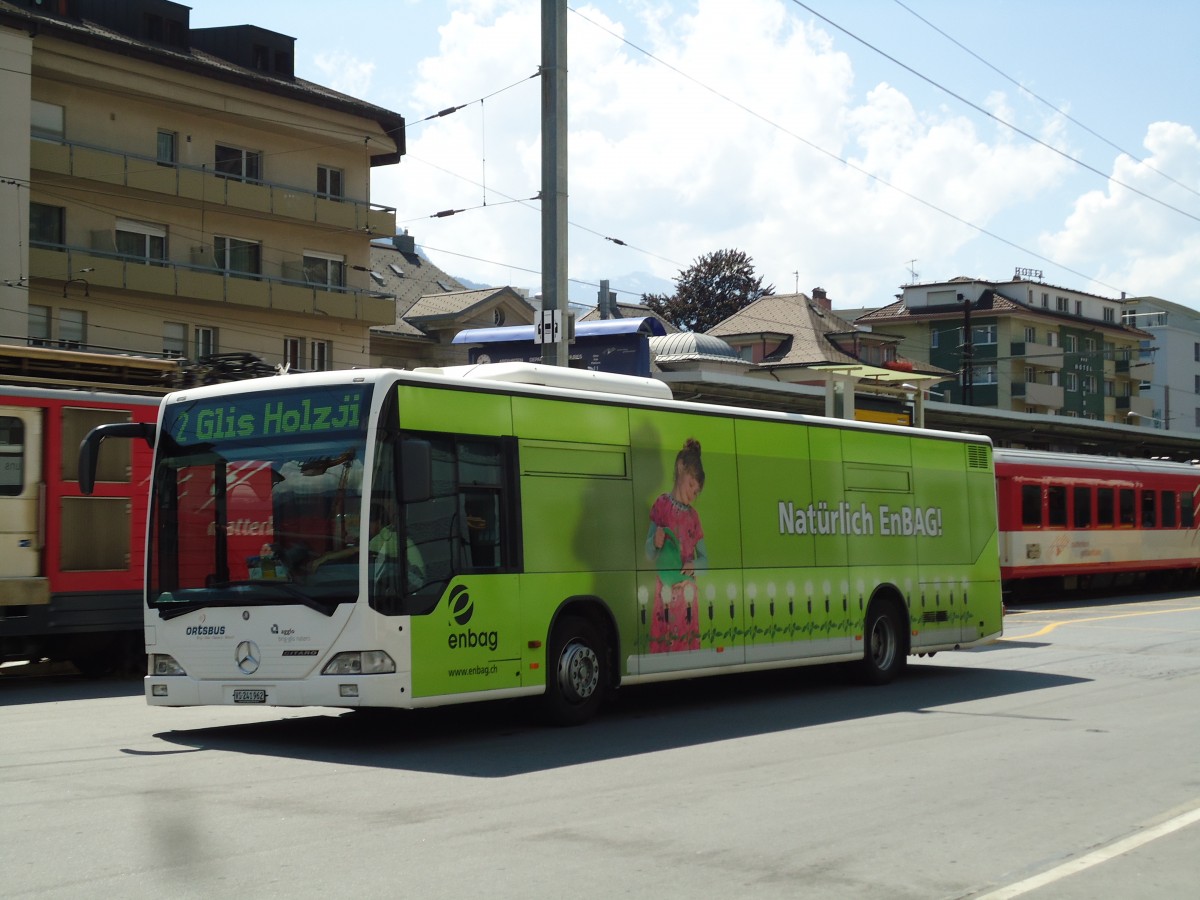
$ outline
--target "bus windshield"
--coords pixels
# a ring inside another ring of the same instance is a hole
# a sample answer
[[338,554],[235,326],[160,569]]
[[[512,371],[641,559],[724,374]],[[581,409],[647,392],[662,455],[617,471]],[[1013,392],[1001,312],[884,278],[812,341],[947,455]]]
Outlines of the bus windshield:
[[148,568],[148,603],[165,615],[220,605],[304,604],[330,615],[339,603],[353,602],[358,594],[368,387],[297,389],[170,403],[164,410],[154,476]]

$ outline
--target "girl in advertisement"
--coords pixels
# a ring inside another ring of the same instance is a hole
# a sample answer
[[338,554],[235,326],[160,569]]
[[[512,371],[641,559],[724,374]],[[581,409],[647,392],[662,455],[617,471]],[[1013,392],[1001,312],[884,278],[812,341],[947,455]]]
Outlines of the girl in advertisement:
[[703,488],[705,479],[699,441],[689,437],[675,459],[673,489],[657,498],[651,508],[649,529],[646,540],[647,559],[655,564],[658,569],[649,638],[650,653],[700,649],[700,631],[696,569],[706,567],[707,561],[700,518],[693,505]]

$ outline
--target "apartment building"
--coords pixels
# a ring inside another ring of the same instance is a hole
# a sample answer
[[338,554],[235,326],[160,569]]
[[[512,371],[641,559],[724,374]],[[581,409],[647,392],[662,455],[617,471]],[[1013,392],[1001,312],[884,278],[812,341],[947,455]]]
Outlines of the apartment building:
[[1149,333],[1153,337],[1143,343],[1142,360],[1153,363],[1153,375],[1140,385],[1140,395],[1148,399],[1150,406],[1149,416],[1140,424],[1159,429],[1200,435],[1200,311],[1152,296],[1129,298],[1122,314],[1127,323]]
[[904,286],[896,302],[855,319],[857,324],[904,336],[904,355],[960,374],[958,379],[931,391],[934,400],[1027,413],[1057,415],[1124,424],[1149,425],[1153,402],[1141,394],[1141,385],[1153,378],[1153,364],[1142,360],[1142,343],[1152,336],[1122,319],[1123,302],[1022,277],[1006,282],[991,282],[966,278]]
[[195,359],[218,354],[246,354],[295,369],[326,369],[368,364],[370,326],[395,322],[395,304],[371,269],[370,241],[395,234],[395,210],[370,202],[370,173],[374,166],[398,164],[404,150],[404,117],[294,76],[295,39],[251,24],[193,30],[187,6],[167,0],[0,0],[0,112],[8,125],[0,139],[0,342],[87,351]]

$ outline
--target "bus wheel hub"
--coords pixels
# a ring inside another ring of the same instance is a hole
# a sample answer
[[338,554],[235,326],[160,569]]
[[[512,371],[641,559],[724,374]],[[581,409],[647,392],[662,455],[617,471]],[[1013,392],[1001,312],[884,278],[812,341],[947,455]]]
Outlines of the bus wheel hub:
[[597,690],[599,680],[600,662],[593,649],[585,644],[573,641],[565,647],[560,657],[558,669],[558,679],[564,695],[573,702],[579,702],[587,699]]

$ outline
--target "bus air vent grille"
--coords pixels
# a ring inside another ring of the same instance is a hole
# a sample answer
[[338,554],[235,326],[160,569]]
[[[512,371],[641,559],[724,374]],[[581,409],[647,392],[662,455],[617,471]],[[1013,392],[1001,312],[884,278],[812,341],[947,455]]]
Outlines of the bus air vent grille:
[[970,444],[967,449],[968,461],[968,467],[972,469],[987,470],[990,468],[989,463],[989,449],[987,445],[977,444]]

